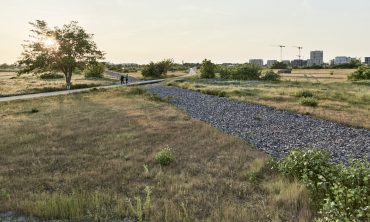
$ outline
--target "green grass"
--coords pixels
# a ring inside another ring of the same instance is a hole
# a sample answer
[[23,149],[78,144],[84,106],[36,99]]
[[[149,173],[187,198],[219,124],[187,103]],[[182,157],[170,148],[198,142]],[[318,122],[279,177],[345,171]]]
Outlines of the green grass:
[[[176,81],[170,81],[168,85],[176,86],[201,92],[212,92],[215,94],[222,92],[224,96],[241,101],[254,103],[305,114],[309,113],[317,117],[357,127],[370,128],[370,85],[365,82],[358,83],[346,82],[339,82],[317,83],[298,81],[282,81],[278,82],[248,81],[210,80],[206,80],[194,78],[190,78],[182,82]],[[303,97],[313,97],[321,104],[317,107],[313,106],[302,106],[300,103]]]
[[[269,157],[237,138],[223,133],[200,121],[192,119],[166,102],[152,97],[138,88],[120,88],[22,101],[0,103],[0,181],[0,212],[14,211],[26,215],[33,215],[43,219],[68,219],[74,221],[102,221],[115,219],[132,218],[147,221],[311,221],[315,214],[311,209],[306,191],[299,184],[286,181],[267,167]],[[155,158],[160,149],[167,146],[171,147],[176,160],[166,167],[162,167]],[[37,113],[29,113],[32,108],[38,109]]]

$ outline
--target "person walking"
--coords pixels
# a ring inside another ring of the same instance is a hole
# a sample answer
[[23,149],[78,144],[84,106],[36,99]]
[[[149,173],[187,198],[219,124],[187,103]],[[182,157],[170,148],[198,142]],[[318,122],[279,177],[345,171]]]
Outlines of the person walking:
[[127,73],[125,79],[126,84],[127,86],[129,79],[128,75]]
[[125,79],[125,78],[122,74],[120,77],[121,86],[122,84],[123,86]]

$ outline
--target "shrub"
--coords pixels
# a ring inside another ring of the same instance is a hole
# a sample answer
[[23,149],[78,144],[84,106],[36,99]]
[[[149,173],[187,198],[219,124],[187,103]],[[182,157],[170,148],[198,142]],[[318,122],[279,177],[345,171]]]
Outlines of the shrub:
[[162,61],[157,63],[151,62],[143,68],[142,73],[143,77],[146,78],[160,78],[165,76],[173,64],[173,61],[169,59],[168,60],[164,60]]
[[281,77],[280,75],[271,70],[267,72],[261,79],[265,81],[279,81]]
[[301,91],[300,91],[296,93],[296,97],[313,97],[314,95],[311,91],[303,90]]
[[236,68],[232,73],[232,79],[239,80],[259,80],[261,75],[262,69],[260,66],[252,64],[246,64]]
[[366,160],[358,160],[350,162],[348,166],[342,165],[336,165],[330,162],[330,155],[325,152],[317,150],[310,150],[305,152],[294,150],[284,159],[279,161],[275,165],[280,172],[292,180],[298,180],[304,183],[310,192],[314,206],[321,211],[319,211],[323,221],[365,221],[369,216],[370,186],[370,162]]
[[64,78],[64,75],[56,73],[48,72],[49,73],[44,73],[40,75],[40,78],[45,80],[50,79],[60,79]]
[[369,68],[362,66],[358,68],[355,72],[348,76],[348,79],[353,81],[360,80],[370,80],[370,68]]
[[287,69],[288,67],[289,66],[285,63],[281,62],[276,62],[270,67],[273,69]]
[[227,93],[225,91],[217,89],[205,89],[201,90],[201,92],[206,94],[211,95],[222,97],[226,97]]
[[315,98],[311,97],[303,97],[305,98],[301,98],[299,101],[300,104],[304,106],[317,107],[319,105],[319,101]]
[[230,69],[226,68],[219,68],[218,72],[219,72],[221,80],[222,79],[230,79],[232,76],[232,71]]
[[216,66],[210,61],[212,60],[209,60],[205,59],[202,64],[200,72],[201,72],[201,78],[215,78],[215,72]]
[[86,67],[83,72],[86,78],[102,78],[105,71],[105,65],[101,63],[97,63],[95,64],[91,64]]
[[155,158],[158,163],[163,166],[166,166],[170,164],[174,161],[174,158],[172,149],[167,146],[166,147],[161,149],[157,154]]

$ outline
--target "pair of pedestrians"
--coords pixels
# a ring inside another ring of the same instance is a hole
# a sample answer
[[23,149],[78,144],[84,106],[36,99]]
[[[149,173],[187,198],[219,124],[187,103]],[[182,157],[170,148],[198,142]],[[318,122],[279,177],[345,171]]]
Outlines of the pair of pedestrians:
[[128,74],[124,75],[121,75],[120,77],[121,85],[126,84],[127,85],[129,81]]

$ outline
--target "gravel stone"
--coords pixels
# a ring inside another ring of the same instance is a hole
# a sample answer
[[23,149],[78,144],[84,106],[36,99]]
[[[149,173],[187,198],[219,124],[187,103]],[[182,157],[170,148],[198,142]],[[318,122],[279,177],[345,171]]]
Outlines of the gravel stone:
[[334,162],[347,162],[351,159],[365,158],[370,161],[370,130],[366,129],[349,127],[342,124],[315,118],[310,116],[250,103],[240,102],[226,98],[209,95],[189,90],[157,84],[145,87],[148,91],[163,98],[170,98],[173,104],[187,112],[189,116],[204,121],[221,130],[230,134],[235,135],[255,145],[257,148],[266,152],[277,158],[281,158],[287,155],[291,149],[303,149],[312,148],[325,149],[330,152]]

